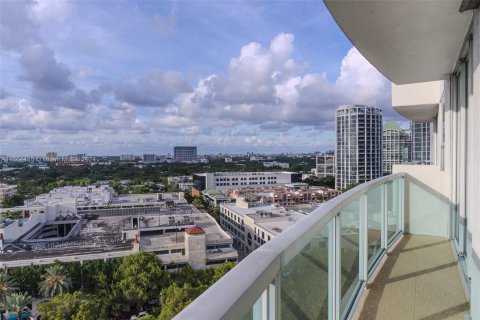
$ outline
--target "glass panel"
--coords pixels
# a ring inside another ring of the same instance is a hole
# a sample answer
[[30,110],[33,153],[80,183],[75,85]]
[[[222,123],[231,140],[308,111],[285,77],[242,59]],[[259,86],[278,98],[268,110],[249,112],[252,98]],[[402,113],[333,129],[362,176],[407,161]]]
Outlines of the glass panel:
[[328,229],[326,225],[320,231],[281,271],[281,315],[282,319],[328,319]]
[[369,191],[367,195],[367,213],[368,235],[368,258],[369,264],[375,260],[381,250],[381,226],[382,204],[382,184]]
[[249,313],[242,319],[245,320],[261,320],[263,319],[262,315],[263,311],[263,293],[256,301]]
[[395,234],[400,230],[400,225],[399,221],[400,213],[400,201],[399,186],[400,182],[398,178],[391,183],[387,183],[387,238],[389,242]]
[[269,286],[268,297],[268,305],[269,311],[268,309],[269,314],[268,316],[269,320],[275,320],[275,285],[273,281]]
[[355,294],[356,289],[359,282],[359,236],[360,214],[360,200],[357,199],[340,213],[340,243],[341,247],[340,262],[341,266],[340,273],[341,298],[340,309],[340,313],[343,314],[348,311],[352,299]]

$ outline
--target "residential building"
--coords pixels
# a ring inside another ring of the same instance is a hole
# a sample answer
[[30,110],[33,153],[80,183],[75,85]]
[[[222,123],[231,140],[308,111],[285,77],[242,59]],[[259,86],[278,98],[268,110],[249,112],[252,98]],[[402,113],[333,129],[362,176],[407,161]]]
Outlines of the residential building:
[[17,190],[17,186],[15,185],[9,185],[2,183],[0,183],[0,204],[1,206],[1,202],[6,198],[4,197],[9,197],[15,194]]
[[178,162],[185,162],[196,161],[197,159],[197,147],[195,146],[175,146],[174,149],[174,159]]
[[283,186],[269,187],[245,188],[230,190],[229,195],[237,199],[240,198],[247,198],[249,202],[275,204],[283,206],[293,206],[303,204],[319,204],[331,199],[341,193],[338,190],[315,186],[309,186],[306,184],[294,183],[296,184],[287,184]]
[[230,204],[224,203],[220,205],[220,225],[234,237],[234,243],[244,250],[247,254],[253,251],[272,239],[287,229],[305,216],[303,213],[293,210],[289,210],[283,207],[277,205],[259,204],[257,203],[253,204],[246,199],[238,198],[236,204]]
[[432,150],[431,146],[433,134],[433,122],[418,122],[412,121],[411,124],[411,159],[413,163],[420,164],[427,164],[427,165],[432,163]]
[[382,161],[382,110],[371,106],[357,105],[346,105],[339,107],[336,111],[336,120],[335,124],[336,134],[336,166],[335,183],[338,190],[343,189],[352,184],[363,183],[377,178],[383,176]]
[[180,313],[174,319],[219,319],[251,317],[257,319],[414,319],[434,319],[451,318],[480,320],[480,165],[480,125],[480,31],[480,2],[468,0],[436,1],[358,1],[324,0],[326,6],[341,29],[359,52],[392,83],[392,105],[395,111],[414,122],[433,122],[430,165],[401,164],[392,166],[392,174],[363,184],[331,200],[252,253]]
[[383,170],[384,174],[392,174],[392,165],[406,163],[410,162],[410,155],[411,143],[410,130],[405,130],[401,128],[397,121],[391,120],[385,122],[383,129]]
[[335,159],[335,155],[330,153],[326,153],[324,154],[318,154],[316,157],[316,162],[315,175],[318,177],[335,176],[336,169],[335,164],[336,164]]
[[232,189],[246,187],[267,186],[282,185],[294,182],[301,182],[301,173],[287,172],[218,172],[214,173],[204,173],[194,174],[193,177],[194,187],[199,190],[202,191],[206,189]]

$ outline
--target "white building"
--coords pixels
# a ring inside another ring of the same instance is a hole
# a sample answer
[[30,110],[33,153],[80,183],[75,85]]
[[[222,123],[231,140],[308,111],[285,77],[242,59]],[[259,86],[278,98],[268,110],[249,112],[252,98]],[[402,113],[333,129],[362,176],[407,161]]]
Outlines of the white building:
[[282,185],[293,182],[301,182],[301,173],[285,172],[217,172],[215,173],[206,173],[194,174],[193,177],[194,187],[198,190],[202,191],[206,189],[235,189],[241,187],[248,187],[269,186]]
[[427,165],[432,163],[432,154],[433,150],[431,144],[432,144],[433,130],[433,122],[417,122],[411,121],[411,161],[416,164],[425,164]]
[[335,166],[335,155],[326,153],[327,154],[320,154],[316,156],[316,162],[315,175],[318,177],[335,176],[336,167]]
[[383,175],[382,162],[382,110],[374,107],[361,105],[347,105],[339,107],[336,111],[336,172],[335,176],[336,180],[336,188],[340,190],[351,184],[367,182]]
[[236,204],[230,204],[224,203],[220,205],[220,225],[234,237],[238,245],[248,253],[253,251],[265,243],[269,241],[294,224],[305,216],[303,213],[276,205],[258,204],[253,205],[243,198],[238,198]]
[[401,129],[400,125],[395,120],[390,120],[385,122],[383,129],[383,168],[384,174],[392,174],[392,166],[395,164],[399,164],[406,163],[410,162],[410,155],[411,141],[410,130]]
[[288,169],[289,167],[289,163],[278,162],[276,161],[273,161],[269,162],[263,162],[263,166],[269,168],[274,167],[278,167],[282,169]]
[[25,201],[26,206],[45,205],[51,205],[71,201],[77,204],[77,206],[103,206],[109,204],[114,194],[114,189],[106,185],[101,185],[98,187],[94,185],[84,187],[80,186],[67,186],[53,189],[48,193],[39,195],[34,198]]

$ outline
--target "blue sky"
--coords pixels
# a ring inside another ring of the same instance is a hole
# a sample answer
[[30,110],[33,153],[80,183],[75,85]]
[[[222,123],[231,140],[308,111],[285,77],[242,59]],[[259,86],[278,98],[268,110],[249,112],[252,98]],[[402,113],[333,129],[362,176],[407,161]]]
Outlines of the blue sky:
[[93,1],[6,1],[0,3],[0,59],[0,154],[15,155],[40,155],[53,150],[60,154],[81,153],[101,155],[151,152],[161,154],[171,152],[175,144],[198,144],[200,153],[235,152],[308,152],[333,149],[333,112],[340,104],[366,104],[383,107],[385,118],[395,117],[390,101],[390,83],[368,63],[341,32],[321,1]]

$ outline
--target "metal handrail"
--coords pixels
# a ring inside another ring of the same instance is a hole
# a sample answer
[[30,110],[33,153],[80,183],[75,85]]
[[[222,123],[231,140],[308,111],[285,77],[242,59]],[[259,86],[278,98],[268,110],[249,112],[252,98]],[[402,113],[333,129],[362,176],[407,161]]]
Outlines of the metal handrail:
[[362,184],[330,200],[300,220],[276,237],[251,253],[241,262],[195,300],[173,319],[179,320],[184,319],[238,319],[246,314],[284,266],[300,252],[323,227],[347,206],[364,194],[378,186],[405,176],[405,173],[398,173],[382,177]]

